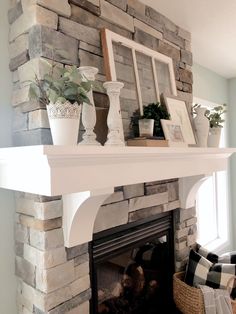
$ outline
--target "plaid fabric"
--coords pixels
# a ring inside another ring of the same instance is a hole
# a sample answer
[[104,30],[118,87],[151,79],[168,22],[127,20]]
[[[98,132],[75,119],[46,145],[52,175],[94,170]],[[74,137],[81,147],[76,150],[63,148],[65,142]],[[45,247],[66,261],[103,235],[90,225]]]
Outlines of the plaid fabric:
[[[193,250],[190,250],[189,259],[187,266],[185,277],[185,282],[191,286],[206,285],[215,289],[219,288],[223,289],[227,289],[227,285],[230,278],[234,277],[236,273],[236,265],[230,264],[218,263],[214,264],[204,257],[198,253]],[[233,286],[232,280],[229,286],[229,293],[231,293]]]
[[236,251],[230,252],[228,252],[219,256],[217,254],[210,252],[199,244],[197,244],[196,251],[201,255],[213,263],[221,263],[236,264]]

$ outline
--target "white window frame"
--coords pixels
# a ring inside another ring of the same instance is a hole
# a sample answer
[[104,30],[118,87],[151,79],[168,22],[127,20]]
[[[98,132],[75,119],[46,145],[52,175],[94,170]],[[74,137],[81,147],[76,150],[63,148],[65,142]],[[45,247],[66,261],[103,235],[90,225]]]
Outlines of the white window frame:
[[[213,240],[208,243],[203,243],[204,247],[211,251],[213,251],[220,254],[231,249],[231,230],[230,221],[229,198],[229,177],[228,170],[224,171],[225,172],[214,173],[213,177],[214,187],[214,193],[215,211],[217,223],[217,237]],[[212,108],[219,105],[219,104],[208,101],[199,98],[193,97],[193,103],[197,103],[208,108]],[[219,193],[220,177],[223,176],[223,180],[225,183],[225,194],[226,192],[225,202],[222,203],[222,200],[218,197]],[[227,135],[227,120],[224,125],[223,134],[223,140],[221,143],[221,147],[227,146],[226,133]],[[197,207],[197,200],[196,205]]]

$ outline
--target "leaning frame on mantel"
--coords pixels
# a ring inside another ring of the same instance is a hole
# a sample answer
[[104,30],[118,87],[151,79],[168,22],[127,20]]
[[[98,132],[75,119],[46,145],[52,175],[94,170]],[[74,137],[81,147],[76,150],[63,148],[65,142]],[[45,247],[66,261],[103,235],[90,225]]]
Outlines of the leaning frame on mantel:
[[177,92],[173,67],[173,62],[171,58],[166,56],[143,45],[122,36],[109,30],[104,28],[101,32],[102,43],[104,59],[106,75],[107,80],[116,81],[117,79],[115,64],[114,55],[112,44],[113,42],[118,43],[127,48],[131,49],[136,87],[137,94],[140,111],[141,114],[143,114],[143,106],[141,89],[136,56],[136,52],[141,53],[151,58],[152,68],[154,83],[156,98],[157,101],[160,101],[160,95],[158,83],[158,77],[156,69],[155,60],[156,60],[165,64],[169,66],[168,67],[170,78],[170,84],[171,92],[175,97],[177,94]]

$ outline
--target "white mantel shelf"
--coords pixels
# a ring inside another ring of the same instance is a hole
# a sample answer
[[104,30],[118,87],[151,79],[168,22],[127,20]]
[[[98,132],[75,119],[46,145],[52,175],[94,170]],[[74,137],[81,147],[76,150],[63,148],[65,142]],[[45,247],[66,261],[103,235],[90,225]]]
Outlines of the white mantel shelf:
[[61,195],[106,188],[137,183],[207,174],[217,171],[225,170],[227,166],[227,161],[231,154],[236,152],[236,148],[181,148],[169,147],[165,148],[161,147],[154,148],[140,147],[121,147],[57,146],[48,145],[44,146],[35,146],[6,148],[0,149],[0,187],[8,189],[50,196]]
[[114,187],[131,184],[174,178],[179,178],[180,202],[181,209],[193,206],[197,189],[207,176],[214,172],[226,169],[228,158],[236,151],[235,147],[223,149],[215,148],[177,148],[169,147],[165,148],[129,147],[113,147],[79,146],[74,147],[62,146],[30,146],[26,147],[4,148],[0,150],[0,188],[2,188],[49,196],[62,195],[63,203],[63,227],[65,246],[72,247],[92,240],[94,224],[99,209],[107,197],[113,193]]

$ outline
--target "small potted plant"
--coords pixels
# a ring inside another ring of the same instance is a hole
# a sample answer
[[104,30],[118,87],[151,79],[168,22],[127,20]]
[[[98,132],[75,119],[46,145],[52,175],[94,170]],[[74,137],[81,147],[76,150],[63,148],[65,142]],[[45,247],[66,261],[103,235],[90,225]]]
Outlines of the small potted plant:
[[221,133],[223,127],[223,123],[226,121],[223,119],[223,115],[227,112],[226,109],[226,104],[224,104],[215,107],[211,109],[206,111],[206,117],[209,119],[210,125],[208,140],[208,146],[211,147],[218,147],[219,145]]
[[[143,114],[141,117],[136,111],[134,114],[132,118],[131,119],[131,124],[134,134],[135,137],[142,136],[155,137],[164,138],[164,135],[161,124],[161,119],[169,119],[169,114],[165,106],[165,105],[162,104],[158,102],[156,103],[151,103],[143,107]],[[149,128],[147,128],[151,131],[149,133],[145,132],[146,128],[144,128],[144,132],[141,127],[140,127],[144,120],[144,123],[149,120]]]
[[81,110],[81,104],[84,103],[90,104],[90,101],[87,95],[91,88],[93,82],[89,81],[80,73],[79,69],[75,66],[64,68],[58,67],[55,63],[51,67],[50,73],[44,75],[43,79],[39,79],[37,75],[35,75],[35,80],[31,82],[29,92],[29,99],[35,99],[46,105],[53,140],[53,144],[58,145],[76,145],[78,136]]
[[[216,106],[210,109],[205,109],[205,116],[209,121],[209,129],[207,141],[207,146],[210,147],[218,147],[219,145],[221,133],[223,126],[224,121],[223,116],[227,111],[226,110],[226,103],[222,105]],[[193,115],[196,115],[196,110],[203,107],[199,104],[195,104],[192,111]]]

